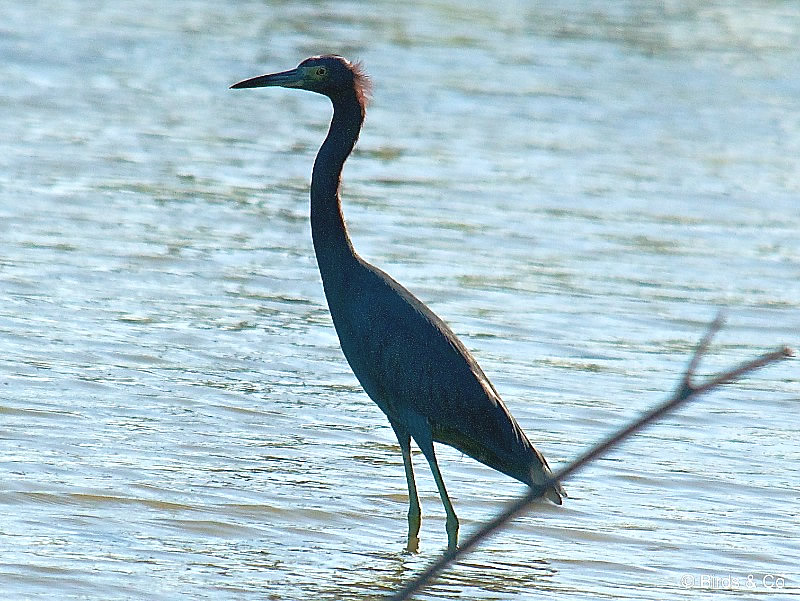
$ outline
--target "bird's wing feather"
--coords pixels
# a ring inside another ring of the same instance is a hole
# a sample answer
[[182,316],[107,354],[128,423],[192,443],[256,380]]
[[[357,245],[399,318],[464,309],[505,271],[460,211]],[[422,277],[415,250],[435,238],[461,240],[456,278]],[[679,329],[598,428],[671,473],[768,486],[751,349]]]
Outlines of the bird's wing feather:
[[452,446],[494,468],[524,480],[534,462],[543,464],[543,458],[533,447],[473,357],[446,324],[411,293],[378,268],[365,264],[366,268],[350,279],[346,302],[331,302],[332,313],[345,354],[361,384],[373,400],[392,418],[402,420],[405,412],[411,411],[427,419],[434,439]]

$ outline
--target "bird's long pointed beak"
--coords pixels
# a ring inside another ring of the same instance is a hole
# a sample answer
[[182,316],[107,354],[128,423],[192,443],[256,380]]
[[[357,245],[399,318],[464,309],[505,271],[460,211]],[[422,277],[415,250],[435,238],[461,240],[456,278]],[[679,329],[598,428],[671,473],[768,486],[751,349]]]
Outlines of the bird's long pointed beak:
[[255,77],[238,82],[229,87],[232,89],[250,88],[276,86],[292,88],[301,87],[304,81],[304,73],[299,69],[293,69],[291,70],[272,74],[268,74]]

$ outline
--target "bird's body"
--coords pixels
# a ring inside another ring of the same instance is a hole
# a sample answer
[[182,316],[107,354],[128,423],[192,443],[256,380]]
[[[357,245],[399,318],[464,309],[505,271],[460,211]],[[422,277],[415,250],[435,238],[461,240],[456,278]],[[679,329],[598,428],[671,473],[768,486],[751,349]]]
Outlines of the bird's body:
[[[471,354],[438,316],[386,273],[362,259],[353,248],[343,220],[339,193],[341,170],[358,137],[364,118],[368,81],[359,68],[337,55],[307,58],[296,70],[249,79],[232,86],[240,88],[277,85],[312,90],[329,96],[335,108],[329,131],[315,161],[311,186],[311,220],[313,241],[329,309],[345,356],[365,391],[387,416],[401,446],[409,491],[409,521],[408,550],[417,550],[420,511],[411,462],[410,438],[414,439],[430,465],[447,514],[448,545],[456,546],[458,523],[439,471],[432,442],[444,443],[505,474],[532,486],[543,482],[551,475],[546,460],[533,446]],[[548,499],[560,504],[563,491],[558,484],[546,492]]]
[[447,444],[499,471],[527,483],[533,483],[529,471],[531,464],[541,459],[475,360],[446,324],[425,305],[384,272],[354,256],[355,268],[349,273],[344,295],[340,290],[327,294],[331,314],[345,355],[361,385],[393,423],[408,423],[416,419],[426,422],[433,441]]

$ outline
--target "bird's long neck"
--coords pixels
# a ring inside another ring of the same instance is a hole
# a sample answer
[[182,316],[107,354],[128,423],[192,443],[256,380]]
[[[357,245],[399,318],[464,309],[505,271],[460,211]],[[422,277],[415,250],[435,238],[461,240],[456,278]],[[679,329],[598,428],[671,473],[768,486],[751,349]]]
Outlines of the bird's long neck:
[[346,228],[342,213],[339,193],[342,169],[358,138],[364,117],[364,110],[354,92],[332,98],[334,112],[328,134],[318,153],[314,164],[311,186],[311,222],[313,243],[326,292],[329,292],[329,286],[345,275],[341,271],[355,262],[356,256]]

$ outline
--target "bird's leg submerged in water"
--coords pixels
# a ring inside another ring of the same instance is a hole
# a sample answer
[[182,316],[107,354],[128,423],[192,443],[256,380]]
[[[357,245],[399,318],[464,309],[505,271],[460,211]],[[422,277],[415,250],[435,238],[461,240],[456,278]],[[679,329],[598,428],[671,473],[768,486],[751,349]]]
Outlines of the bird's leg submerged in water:
[[[446,513],[446,530],[448,537],[448,548],[452,550],[457,549],[459,525],[458,519],[448,494],[439,468],[434,449],[432,435],[425,419],[420,416],[411,413],[406,416],[405,422],[412,428],[414,440],[428,462]],[[421,511],[411,462],[410,435],[409,431],[390,417],[390,421],[399,441],[403,458],[409,493],[409,511],[408,515],[409,527],[407,552],[414,553],[418,551],[418,537],[421,521]]]
[[401,452],[404,464],[406,478],[407,482],[409,506],[408,515],[408,538],[406,552],[411,553],[417,553],[419,548],[419,540],[418,536],[421,524],[421,509],[418,496],[413,469],[410,440],[410,434],[401,426],[393,422],[390,422],[394,430],[401,448]]
[[[409,445],[408,436],[410,434],[428,462],[446,513],[446,530],[448,537],[448,549],[453,550],[457,549],[459,524],[458,519],[448,494],[439,468],[434,449],[431,428],[426,418],[412,411],[407,411],[403,417],[403,425],[395,424],[395,419],[389,418],[398,436],[403,454],[409,486],[409,499],[410,503],[409,516],[409,543],[411,543],[412,531],[412,515],[415,511],[419,515],[419,503],[411,464],[410,447],[408,451],[408,462],[406,462],[406,451],[404,445]],[[416,519],[416,532],[418,532],[420,519]]]
[[432,440],[428,440],[421,443],[417,441],[430,466],[442,502],[446,513],[446,529],[448,536],[448,548],[453,551],[457,548],[459,524],[455,511],[447,493],[442,476],[439,469],[434,450]]

